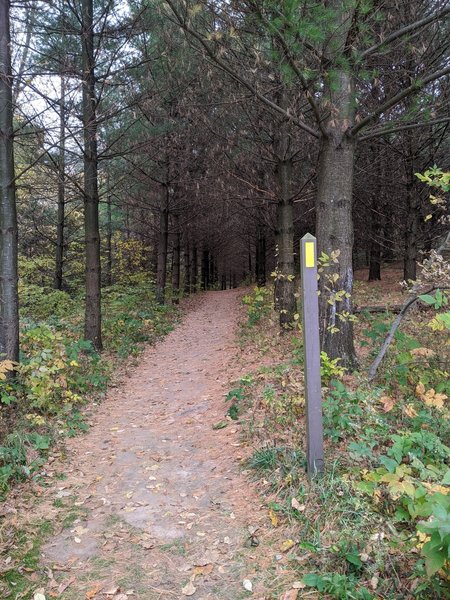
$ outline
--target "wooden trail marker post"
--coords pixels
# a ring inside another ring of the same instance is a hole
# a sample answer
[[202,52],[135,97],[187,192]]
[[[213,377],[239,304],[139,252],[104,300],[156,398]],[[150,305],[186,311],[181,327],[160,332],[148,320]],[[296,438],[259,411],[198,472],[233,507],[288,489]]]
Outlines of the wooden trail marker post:
[[305,390],[307,445],[307,472],[310,477],[323,472],[324,468],[323,427],[321,389],[320,358],[319,313],[317,255],[317,242],[315,237],[308,233],[301,240],[301,271],[302,293],[302,311],[303,323]]

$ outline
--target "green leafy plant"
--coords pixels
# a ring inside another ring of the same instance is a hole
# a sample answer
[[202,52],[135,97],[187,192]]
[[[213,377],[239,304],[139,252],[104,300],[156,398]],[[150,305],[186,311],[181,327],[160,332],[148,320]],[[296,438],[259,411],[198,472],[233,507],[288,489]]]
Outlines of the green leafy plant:
[[441,569],[450,575],[450,498],[445,495],[443,504],[437,504],[433,507],[431,518],[427,521],[421,521],[418,525],[418,531],[427,534],[427,540],[421,548],[421,552],[425,559],[426,571],[429,576],[433,575]]
[[342,377],[348,370],[344,367],[339,365],[341,358],[330,359],[326,352],[321,351],[320,355],[321,359],[320,363],[321,363],[320,369],[321,371],[322,382],[326,385],[329,383],[331,379],[336,378]]
[[243,303],[247,306],[248,322],[248,326],[254,326],[265,316],[269,315],[271,310],[270,293],[268,289],[264,287],[255,287],[251,294],[244,296]]

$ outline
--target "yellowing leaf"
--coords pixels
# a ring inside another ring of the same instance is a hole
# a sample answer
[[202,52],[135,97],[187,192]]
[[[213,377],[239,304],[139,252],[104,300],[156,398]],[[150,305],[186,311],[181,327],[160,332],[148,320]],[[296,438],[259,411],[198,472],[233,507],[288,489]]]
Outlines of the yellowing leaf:
[[270,509],[268,514],[272,524],[274,527],[278,527],[279,523],[279,519],[277,515],[273,509]]
[[415,409],[412,404],[407,404],[404,410],[404,411],[407,416],[411,418],[413,418],[418,415]]
[[438,393],[433,389],[431,389],[426,392],[422,398],[426,405],[435,407],[439,409],[443,408],[444,402],[447,398],[446,394]]
[[423,383],[419,382],[416,386],[416,392],[417,396],[422,397],[422,396],[425,392],[425,387]]
[[280,548],[282,552],[286,552],[296,545],[295,544],[294,540],[291,539],[287,539],[281,544]]

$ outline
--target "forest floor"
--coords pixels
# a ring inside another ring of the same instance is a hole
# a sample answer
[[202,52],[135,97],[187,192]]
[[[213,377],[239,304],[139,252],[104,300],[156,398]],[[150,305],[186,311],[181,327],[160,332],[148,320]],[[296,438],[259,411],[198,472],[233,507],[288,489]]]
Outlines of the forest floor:
[[[182,320],[163,340],[145,347],[139,357],[115,362],[116,372],[106,397],[97,405],[95,396],[82,412],[83,423],[91,426],[86,434],[68,438],[61,420],[61,441],[49,449],[41,466],[26,481],[13,487],[0,510],[0,597],[15,600],[149,600],[192,597],[196,600],[287,600],[325,598],[364,600],[409,598],[435,600],[448,596],[442,569],[430,576],[423,558],[420,522],[448,503],[448,408],[448,338],[445,331],[435,331],[428,325],[435,312],[428,306],[415,306],[406,317],[375,381],[369,384],[365,374],[391,324],[393,313],[376,310],[369,314],[365,307],[394,307],[406,301],[400,285],[401,265],[388,265],[383,271],[383,281],[367,282],[367,270],[356,272],[354,301],[360,312],[354,329],[361,371],[350,374],[333,362],[322,359],[322,373],[326,467],[325,477],[310,481],[305,477],[303,347],[299,328],[280,336],[277,316],[272,310],[272,288],[202,292],[182,301]],[[398,491],[405,475],[409,486],[404,494]]]
[[264,553],[275,554],[262,541],[267,514],[240,465],[248,449],[242,446],[238,424],[215,430],[213,426],[224,419],[226,408],[224,401],[231,378],[240,376],[249,366],[237,350],[236,332],[243,290],[231,290],[224,292],[208,292],[195,299],[180,325],[155,347],[148,347],[129,376],[110,392],[104,402],[94,411],[92,427],[87,434],[67,441],[66,455],[60,464],[57,458],[47,467],[46,487],[38,489],[38,496],[22,497],[11,516],[25,530],[39,519],[48,524],[53,533],[39,550],[38,572],[46,571],[47,580],[34,597],[56,597],[69,600],[181,598],[192,595],[199,600],[248,597],[245,586],[252,582],[255,598],[262,589],[258,584],[258,569],[264,569]]

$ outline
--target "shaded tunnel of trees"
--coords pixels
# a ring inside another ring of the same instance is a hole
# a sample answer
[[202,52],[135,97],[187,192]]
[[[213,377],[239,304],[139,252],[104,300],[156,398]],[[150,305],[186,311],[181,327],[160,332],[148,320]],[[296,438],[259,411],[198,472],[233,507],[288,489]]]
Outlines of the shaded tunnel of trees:
[[102,347],[101,290],[124,272],[146,272],[154,275],[158,302],[166,302],[168,285],[175,299],[199,289],[225,289],[252,282],[262,286],[275,280],[274,300],[282,328],[288,328],[297,312],[296,299],[299,239],[308,231],[317,235],[320,253],[340,252],[332,267],[332,290],[321,280],[321,326],[323,350],[350,366],[356,363],[351,319],[337,319],[337,314],[352,314],[353,269],[367,265],[370,280],[383,278],[383,264],[403,260],[405,280],[415,280],[421,253],[435,247],[446,230],[439,208],[430,207],[429,192],[414,175],[435,164],[448,169],[450,2],[417,0],[396,3],[374,0],[328,0],[322,3],[307,1],[246,0],[235,2],[159,0],[58,0],[54,2],[0,0],[0,354],[18,360],[18,255],[34,259],[34,277],[43,284],[71,292],[85,286],[85,336],[99,351]]

